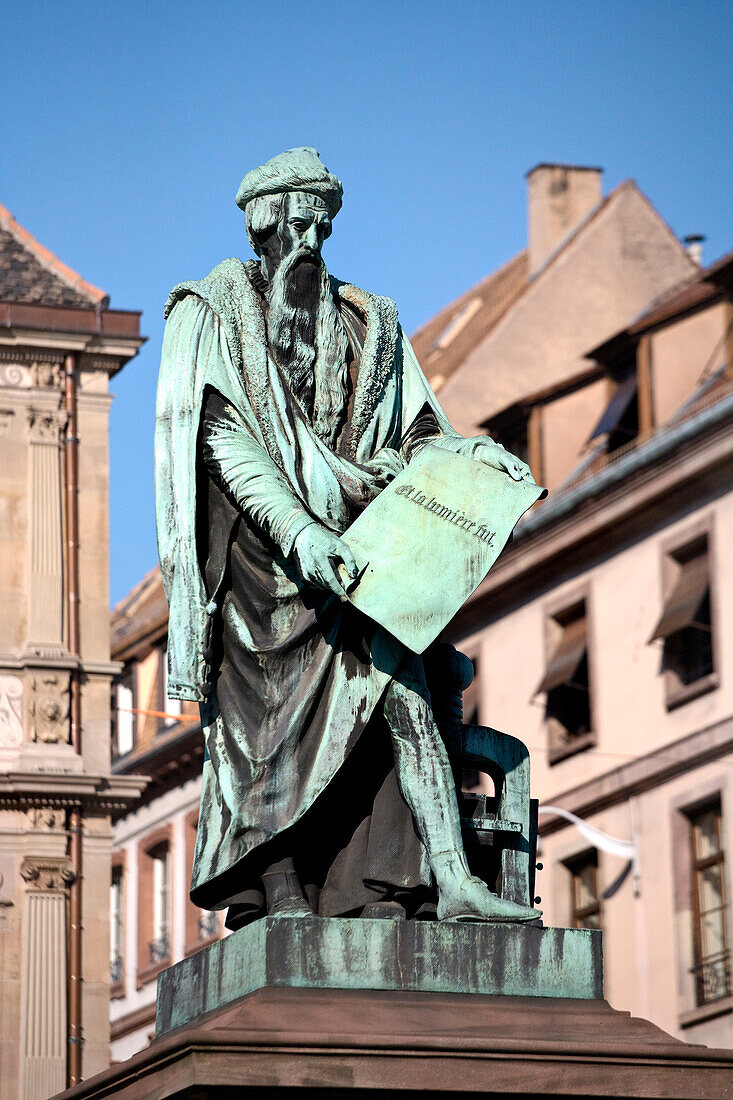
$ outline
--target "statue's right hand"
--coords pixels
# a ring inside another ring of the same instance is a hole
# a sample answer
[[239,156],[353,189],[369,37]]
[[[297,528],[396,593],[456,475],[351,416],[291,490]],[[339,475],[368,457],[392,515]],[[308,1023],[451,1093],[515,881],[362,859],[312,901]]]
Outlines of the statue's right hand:
[[294,560],[304,581],[335,595],[343,602],[347,602],[346,588],[339,574],[338,567],[342,563],[349,577],[353,580],[358,576],[358,567],[348,544],[339,536],[314,522],[302,530],[296,538],[292,552]]

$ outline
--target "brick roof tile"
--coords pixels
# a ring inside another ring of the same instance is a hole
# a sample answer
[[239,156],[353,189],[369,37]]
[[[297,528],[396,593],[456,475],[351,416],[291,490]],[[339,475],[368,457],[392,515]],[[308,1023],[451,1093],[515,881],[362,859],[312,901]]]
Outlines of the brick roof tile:
[[0,301],[90,309],[107,306],[110,300],[105,292],[89,283],[60,260],[19,224],[5,207],[0,204]]

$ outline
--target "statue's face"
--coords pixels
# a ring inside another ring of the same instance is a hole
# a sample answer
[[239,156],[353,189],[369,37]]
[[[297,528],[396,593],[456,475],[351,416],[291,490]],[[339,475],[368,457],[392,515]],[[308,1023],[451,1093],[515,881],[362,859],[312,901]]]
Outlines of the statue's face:
[[277,233],[280,254],[276,258],[278,263],[297,252],[302,252],[306,262],[309,255],[315,258],[319,257],[323,243],[331,235],[331,221],[324,200],[318,196],[303,192],[285,193]]

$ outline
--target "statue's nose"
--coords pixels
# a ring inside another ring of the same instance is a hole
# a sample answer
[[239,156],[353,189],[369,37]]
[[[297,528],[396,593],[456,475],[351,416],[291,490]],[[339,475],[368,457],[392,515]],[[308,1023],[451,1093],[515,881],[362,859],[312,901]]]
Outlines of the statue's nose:
[[303,239],[303,244],[312,249],[313,251],[318,252],[320,245],[319,236],[317,226],[313,222],[306,232]]

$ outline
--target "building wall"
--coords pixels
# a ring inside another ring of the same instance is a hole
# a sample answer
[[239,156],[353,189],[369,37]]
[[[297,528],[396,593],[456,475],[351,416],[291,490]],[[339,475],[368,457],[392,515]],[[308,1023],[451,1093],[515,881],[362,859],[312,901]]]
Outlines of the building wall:
[[[109,1065],[109,868],[112,846],[110,810],[121,792],[110,780],[110,693],[113,674],[109,644],[108,445],[109,375],[140,346],[139,337],[122,338],[112,356],[99,336],[100,355],[83,355],[88,337],[54,331],[18,334],[10,325],[0,341],[0,407],[0,737],[0,973],[0,1012],[3,1048],[0,1099],[33,1100],[61,1090],[67,1082],[69,961],[67,943],[71,891],[79,888],[81,900],[81,1074],[88,1077]],[[70,652],[67,571],[65,357],[77,351],[79,568],[80,639],[78,654]],[[81,723],[79,752],[70,741],[70,681],[77,663],[80,667]],[[72,861],[69,806],[83,806],[81,877]],[[143,783],[127,783],[136,795]],[[62,309],[53,315],[62,323]]]
[[711,373],[722,365],[726,358],[725,335],[728,319],[728,306],[722,302],[677,321],[674,325],[666,326],[651,334],[651,359],[653,414],[655,423],[664,423],[683,403],[695,389],[704,372]]
[[535,472],[545,487],[552,491],[560,485],[575,466],[583,452],[593,428],[601,416],[609,400],[609,385],[607,379],[603,378],[591,382],[574,391],[548,402],[540,408],[541,436],[541,456],[540,469]]
[[[683,768],[684,774],[664,780],[664,764],[685,758],[690,737],[729,738],[733,712],[733,620],[727,610],[733,605],[733,568],[727,548],[733,535],[733,495],[728,474],[712,472],[710,483],[687,504],[670,499],[663,514],[647,514],[594,554],[593,547],[546,583],[529,574],[521,597],[489,623],[455,643],[476,660],[480,683],[479,721],[522,738],[531,750],[533,796],[546,805],[569,804],[575,791],[581,818],[620,840],[639,837],[638,895],[631,872],[602,904],[608,998],[615,1007],[651,1019],[662,1028],[690,1041],[727,1046],[733,1045],[733,998],[698,1010],[691,971],[694,961],[689,891],[680,888],[680,874],[691,858],[689,840],[679,832],[682,809],[704,796],[721,794],[730,904],[730,862],[733,858],[733,802],[730,795],[733,753],[712,748]],[[668,710],[661,666],[662,641],[649,641],[662,614],[666,592],[662,559],[671,547],[685,543],[702,530],[707,530],[717,686],[683,704]],[[550,760],[544,692],[537,692],[547,665],[546,618],[582,598],[586,598],[592,715],[595,744],[554,764]],[[575,828],[565,825],[541,839],[537,889],[548,925],[562,925],[571,922],[568,860],[594,847]],[[648,759],[647,789],[617,796],[615,805],[594,810],[622,780],[614,774],[625,765]],[[624,869],[624,859],[598,853],[601,890],[608,890]]]
[[171,862],[170,898],[171,904],[171,955],[164,965],[169,966],[223,933],[221,918],[217,913],[214,935],[201,937],[196,924],[202,912],[192,905],[188,896],[191,872],[193,825],[198,813],[201,782],[200,775],[172,789],[127,816],[115,826],[115,859],[123,868],[125,924],[123,979],[114,990],[111,1005],[112,1061],[123,1061],[146,1045],[154,1031],[154,1019],[157,973],[149,973],[149,958],[146,954],[147,940],[139,925],[142,862],[147,841],[165,831],[170,840]]
[[464,435],[476,434],[484,420],[532,394],[575,377],[589,367],[586,354],[631,321],[654,298],[696,270],[666,226],[634,186],[628,183],[617,190],[587,225],[530,284],[518,302],[439,390],[439,399],[454,426]]
[[[733,678],[730,673],[733,650],[733,621],[725,611],[733,599],[733,565],[726,550],[733,535],[733,494],[715,491],[681,516],[657,523],[651,531],[640,531],[627,545],[567,571],[565,576],[460,643],[471,656],[476,652],[481,672],[481,721],[520,737],[533,751],[533,789],[545,801],[554,790],[572,788],[606,771],[615,758],[651,751],[733,714]],[[712,535],[710,550],[714,578],[713,601],[718,610],[715,631],[720,687],[670,711],[665,708],[659,642],[647,644],[663,608],[662,557],[668,541],[684,540],[688,531],[696,531],[700,522],[708,525]],[[535,695],[545,670],[545,624],[548,613],[569,606],[583,594],[588,602],[590,629],[589,645],[594,724],[597,740],[595,752],[580,753],[552,766],[547,761],[543,695]]]

